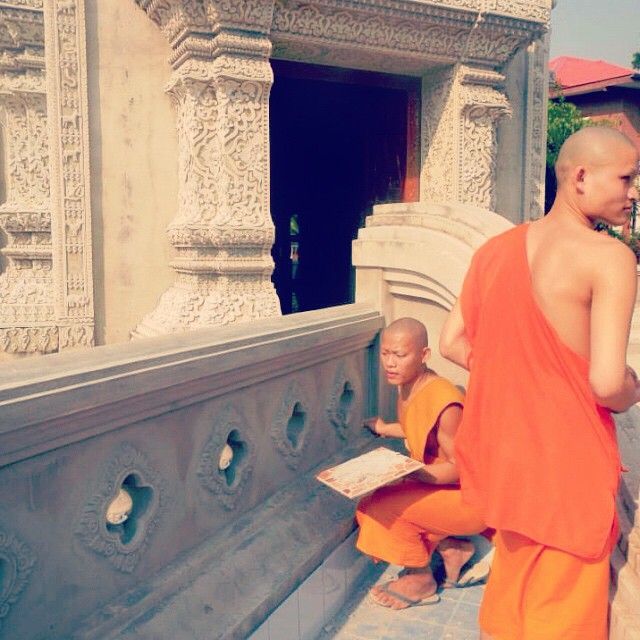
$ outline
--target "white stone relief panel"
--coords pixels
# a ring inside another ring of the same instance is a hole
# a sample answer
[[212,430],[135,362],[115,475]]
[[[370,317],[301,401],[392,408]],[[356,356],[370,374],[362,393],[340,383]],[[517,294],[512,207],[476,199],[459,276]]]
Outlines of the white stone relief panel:
[[84,0],[45,0],[45,37],[47,69],[47,88],[50,147],[52,226],[52,240],[54,255],[55,302],[57,319],[63,327],[64,339],[60,339],[59,349],[93,346],[93,290],[88,125]]

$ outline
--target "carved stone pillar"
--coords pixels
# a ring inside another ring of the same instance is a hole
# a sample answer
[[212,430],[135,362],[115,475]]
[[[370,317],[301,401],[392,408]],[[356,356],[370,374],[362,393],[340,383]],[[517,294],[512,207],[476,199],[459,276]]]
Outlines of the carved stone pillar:
[[280,315],[280,305],[270,277],[274,267],[270,251],[275,236],[269,209],[269,131],[268,100],[273,77],[269,61],[271,45],[266,35],[271,19],[272,3],[253,0],[238,5],[227,0],[211,1],[206,9],[192,0],[175,0],[162,3],[136,0],[174,44],[173,65],[175,69],[167,90],[176,104],[179,147],[178,167],[180,182],[177,216],[169,226],[168,232],[178,257],[171,263],[177,274],[175,284],[163,294],[156,309],[146,316],[132,335],[139,337]]
[[4,4],[0,9],[0,21],[8,27],[0,36],[0,120],[4,132],[5,184],[6,199],[0,206],[0,228],[6,233],[6,245],[1,251],[7,265],[0,276],[0,352],[12,354],[47,353],[58,349],[58,332],[55,324],[52,258],[49,168],[44,47],[44,27],[41,1],[33,0],[28,3]]
[[481,69],[464,65],[458,65],[427,76],[423,79],[423,166],[421,178],[421,201],[452,202],[468,203],[493,210],[495,206],[495,178],[497,145],[496,132],[498,119],[510,113],[509,103],[502,89],[505,76],[491,69]]
[[526,135],[525,144],[525,172],[524,183],[525,187],[523,209],[526,219],[534,220],[544,216],[547,122],[547,109],[549,82],[548,64],[549,34],[531,44],[527,49],[528,63],[527,86]]

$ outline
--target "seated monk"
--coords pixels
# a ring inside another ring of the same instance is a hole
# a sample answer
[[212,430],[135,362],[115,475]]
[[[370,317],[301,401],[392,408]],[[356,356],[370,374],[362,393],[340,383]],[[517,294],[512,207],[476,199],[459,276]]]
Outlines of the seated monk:
[[474,554],[475,548],[470,540],[451,537],[478,534],[486,529],[479,511],[461,503],[458,473],[453,451],[454,438],[461,420],[464,396],[453,384],[426,367],[430,355],[426,327],[413,318],[403,318],[393,322],[383,331],[381,341],[381,360],[388,382],[398,387],[397,412],[399,423],[387,423],[379,418],[368,419],[364,424],[375,434],[382,437],[405,438],[411,457],[425,463],[424,467],[398,483],[383,487],[359,501],[356,516],[360,528],[356,545],[359,550],[375,559],[406,567],[398,579],[371,589],[371,597],[380,605],[395,609],[439,602],[438,587],[430,566],[432,554],[437,548],[443,560],[446,576],[444,587],[463,586],[464,580],[459,580],[461,570]]

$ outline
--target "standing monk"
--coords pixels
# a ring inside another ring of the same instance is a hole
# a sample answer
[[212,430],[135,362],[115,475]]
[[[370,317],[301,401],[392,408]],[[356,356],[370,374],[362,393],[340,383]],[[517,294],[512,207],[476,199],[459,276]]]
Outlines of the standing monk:
[[460,571],[473,555],[474,547],[470,541],[451,538],[447,536],[476,534],[486,529],[478,509],[462,505],[458,483],[458,473],[453,451],[453,442],[462,416],[463,394],[449,381],[440,377],[426,366],[430,354],[426,329],[422,323],[412,318],[403,318],[393,322],[383,331],[381,341],[381,360],[388,382],[398,388],[397,410],[399,423],[387,423],[377,417],[365,424],[376,436],[405,438],[411,457],[425,463],[424,468],[399,483],[383,487],[359,502],[356,515],[360,528],[357,545],[360,550],[376,559],[406,567],[403,575],[396,580],[372,588],[371,595],[378,604],[394,609],[438,602],[437,585],[430,567],[431,553],[438,547],[443,560],[447,576],[445,586],[463,586],[467,574],[459,581]]
[[499,640],[606,640],[610,555],[618,534],[615,503],[621,469],[612,412],[624,411],[640,400],[640,391],[635,373],[624,363],[636,290],[636,258],[621,241],[593,230],[597,220],[616,226],[626,223],[638,194],[633,184],[638,167],[638,154],[629,139],[609,127],[588,127],[567,138],[555,164],[559,192],[546,218],[519,226],[492,239],[476,252],[463,284],[462,291],[443,328],[440,344],[441,354],[470,371],[464,417],[455,443],[464,501],[481,510],[488,525],[497,529],[495,557],[480,612],[481,638]]

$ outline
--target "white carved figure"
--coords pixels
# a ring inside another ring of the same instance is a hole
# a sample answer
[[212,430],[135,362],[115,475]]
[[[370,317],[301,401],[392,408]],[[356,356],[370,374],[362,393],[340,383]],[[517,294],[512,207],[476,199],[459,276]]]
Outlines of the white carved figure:
[[127,520],[131,513],[133,508],[133,500],[130,493],[125,489],[121,487],[116,496],[110,503],[107,508],[106,519],[109,524],[114,525],[118,525],[123,523]]
[[219,470],[223,471],[228,468],[231,464],[234,455],[233,450],[229,444],[225,444],[221,452],[219,459]]

